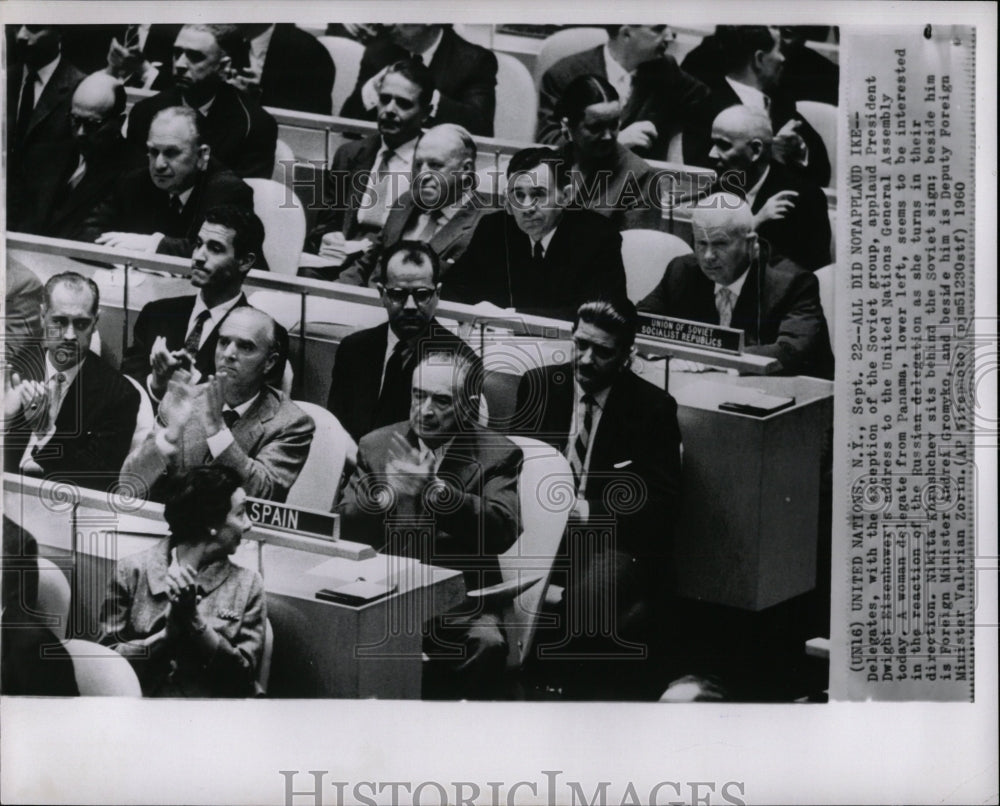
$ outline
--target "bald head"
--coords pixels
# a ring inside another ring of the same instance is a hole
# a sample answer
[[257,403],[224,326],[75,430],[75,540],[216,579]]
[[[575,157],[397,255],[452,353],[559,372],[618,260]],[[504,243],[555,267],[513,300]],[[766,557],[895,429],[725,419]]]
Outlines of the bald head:
[[739,197],[730,193],[716,193],[699,202],[692,212],[692,227],[695,257],[703,273],[711,280],[722,285],[729,285],[748,269],[757,237],[753,229],[753,216],[747,203]]
[[94,152],[103,147],[109,147],[118,140],[117,135],[121,128],[126,104],[126,96],[124,88],[118,80],[103,71],[88,76],[82,80],[73,93],[70,114],[70,121],[74,139],[81,151],[87,156],[93,156]]
[[726,172],[740,172],[745,175],[739,183],[741,187],[748,188],[753,186],[769,162],[773,137],[771,123],[766,111],[743,105],[736,105],[723,110],[713,121],[711,137],[712,147],[709,156],[720,175]]
[[414,153],[412,191],[415,200],[422,209],[438,209],[457,201],[475,170],[476,148],[471,136],[467,130],[455,124],[442,124],[431,128],[420,138]]

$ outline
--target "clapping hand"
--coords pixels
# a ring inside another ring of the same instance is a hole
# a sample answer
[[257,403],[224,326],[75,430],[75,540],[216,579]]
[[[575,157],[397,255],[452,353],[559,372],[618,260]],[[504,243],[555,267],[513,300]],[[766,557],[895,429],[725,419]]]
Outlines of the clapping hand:
[[151,234],[143,234],[111,231],[103,233],[95,240],[97,244],[119,249],[141,252],[151,253],[155,252],[163,236],[157,233]]
[[193,411],[194,401],[198,392],[191,382],[191,373],[183,369],[177,369],[168,383],[166,392],[160,405],[159,414],[166,425],[166,438],[172,444],[177,441]]
[[28,379],[22,380],[16,372],[5,377],[4,415],[6,422],[21,414],[31,426],[33,432],[40,433],[44,432],[48,426],[49,390],[45,383]]
[[210,437],[215,435],[225,427],[225,422],[222,415],[225,398],[225,378],[211,375],[204,384],[200,387],[204,396],[203,405],[198,408],[206,436]]
[[151,376],[151,384],[152,390],[158,397],[162,397],[170,378],[176,370],[181,368],[188,369],[193,365],[193,357],[185,349],[170,351],[167,347],[166,339],[162,336],[158,336],[154,341],[150,355]]
[[638,148],[643,149],[650,149],[658,134],[655,124],[647,120],[641,120],[631,124],[620,131],[617,138],[620,145],[632,149]]
[[411,497],[418,495],[433,477],[433,454],[429,452],[424,457],[400,434],[393,434],[389,446],[386,467],[387,482],[399,495]]
[[171,603],[167,626],[167,634],[173,638],[179,633],[187,630],[202,621],[197,606],[201,599],[198,593],[197,574],[189,564],[174,563],[169,568],[166,575],[167,593]]
[[804,166],[808,159],[808,149],[798,130],[803,122],[793,117],[787,121],[775,135],[772,144],[772,152],[776,160],[788,166]]

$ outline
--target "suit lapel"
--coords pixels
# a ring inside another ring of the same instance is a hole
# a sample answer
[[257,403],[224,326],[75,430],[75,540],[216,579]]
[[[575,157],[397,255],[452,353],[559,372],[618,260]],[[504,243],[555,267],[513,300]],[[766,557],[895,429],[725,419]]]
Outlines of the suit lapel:
[[37,101],[26,131],[25,139],[29,138],[33,129],[39,125],[52,111],[55,106],[67,95],[70,89],[67,79],[67,63],[64,58],[60,56],[60,61]]
[[759,273],[761,268],[756,261],[748,273],[739,297],[733,309],[731,326],[745,331],[747,344],[756,344],[759,340],[758,306],[760,302],[759,289],[762,279]]
[[[382,145],[380,136],[376,134],[369,137],[360,143],[356,158],[357,172],[366,174],[371,170],[378,152]],[[357,225],[357,214],[367,186],[367,178],[362,183],[359,176],[357,181],[352,182],[350,201],[344,220],[343,233],[348,236]]]
[[458,210],[455,214],[431,239],[429,244],[438,255],[442,255],[450,246],[462,237],[466,232],[475,227],[478,219],[478,210],[474,207],[479,203],[479,199],[473,198],[469,205]]

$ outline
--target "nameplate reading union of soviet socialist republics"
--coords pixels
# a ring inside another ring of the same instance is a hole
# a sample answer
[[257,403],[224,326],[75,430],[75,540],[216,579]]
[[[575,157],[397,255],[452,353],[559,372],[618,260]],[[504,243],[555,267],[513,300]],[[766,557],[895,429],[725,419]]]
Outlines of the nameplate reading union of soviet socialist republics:
[[668,342],[733,354],[739,354],[743,351],[744,334],[742,330],[650,314],[644,314],[639,317],[639,335]]
[[323,511],[297,507],[261,499],[247,498],[247,513],[254,525],[266,528],[298,533],[325,539],[339,539],[339,530],[340,520],[339,515]]

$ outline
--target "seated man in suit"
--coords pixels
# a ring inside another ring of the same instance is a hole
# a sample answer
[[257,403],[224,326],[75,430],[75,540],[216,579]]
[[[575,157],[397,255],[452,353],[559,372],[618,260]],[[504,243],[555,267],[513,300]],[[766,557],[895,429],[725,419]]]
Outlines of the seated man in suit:
[[428,350],[445,348],[461,354],[475,366],[480,366],[480,359],[466,342],[443,327],[434,318],[441,288],[439,259],[430,245],[417,241],[401,241],[388,249],[381,258],[377,288],[389,318],[388,323],[347,335],[337,349],[327,406],[356,441],[373,429],[405,419],[409,411],[411,382],[414,367]]
[[384,227],[371,247],[344,269],[337,278],[338,282],[362,285],[374,285],[377,281],[374,272],[381,254],[404,239],[428,243],[440,260],[443,277],[465,251],[481,216],[495,207],[493,199],[472,189],[475,182],[476,146],[470,134],[463,128],[454,124],[441,124],[426,131],[418,140],[413,161],[413,174],[410,190],[402,195],[389,214]]
[[[567,533],[571,567],[581,569],[568,579],[568,601],[582,612],[613,613],[613,634],[597,636],[589,643],[583,635],[570,634],[568,645],[581,652],[589,651],[613,660],[619,650],[625,655],[636,649],[616,642],[645,643],[652,611],[665,603],[657,597],[670,585],[671,535],[680,483],[680,439],[675,402],[669,394],[630,372],[638,323],[634,304],[625,300],[615,303],[598,301],[581,304],[573,329],[573,363],[532,369],[523,376],[517,393],[517,430],[548,442],[567,456],[574,475],[577,500]],[[616,682],[600,694],[629,695],[618,687],[627,668],[611,673]],[[598,546],[586,541],[586,531],[607,529],[607,539]],[[588,678],[601,665],[595,661],[582,663],[578,673]],[[570,684],[584,686],[579,694],[598,693],[585,689],[597,679],[577,679]],[[618,665],[635,668],[635,655],[630,662]]]
[[[434,82],[427,67],[410,61],[401,61],[390,66],[383,74],[377,100],[378,133],[357,141],[350,141],[339,147],[324,178],[322,208],[317,215],[316,224],[307,237],[305,250],[331,259],[331,265],[339,267],[348,255],[363,251],[367,241],[381,230],[390,209],[401,194],[408,189],[412,159],[417,140],[430,112]],[[305,270],[299,275],[331,280],[330,272]]]
[[266,376],[279,359],[276,322],[267,314],[247,305],[234,309],[220,325],[215,354],[216,374],[200,385],[194,383],[187,369],[175,369],[159,407],[158,422],[146,439],[127,458],[121,472],[122,485],[129,485],[138,495],[162,502],[168,496],[174,483],[191,467],[203,464],[223,464],[239,472],[247,496],[284,501],[308,456],[314,429],[314,421],[280,391],[266,384]]
[[615,225],[597,213],[571,205],[572,189],[566,158],[549,148],[533,147],[515,153],[508,165],[507,209],[481,217],[466,252],[452,270],[443,297],[470,304],[486,302],[493,306],[531,314],[571,320],[577,307],[585,300],[625,298],[627,292],[621,253],[621,237]]
[[62,482],[101,489],[113,488],[133,438],[140,401],[139,393],[123,376],[88,349],[99,318],[99,292],[96,283],[72,271],[52,276],[46,284],[42,310],[43,342],[29,346],[13,357],[5,381],[5,468]]
[[769,245],[769,264],[788,259],[808,270],[813,271],[831,262],[830,248],[831,234],[826,196],[820,188],[771,158],[772,138],[770,119],[765,111],[737,104],[720,112],[713,124],[711,158],[719,178],[718,187],[745,197],[754,215],[754,227],[758,236]]
[[769,114],[774,132],[774,158],[822,188],[830,183],[831,167],[826,148],[820,136],[796,111],[795,101],[783,89],[781,83],[785,59],[781,51],[781,39],[778,29],[765,26],[717,26],[715,36],[718,58],[722,65],[721,74],[710,85],[709,113],[693,122],[684,132],[683,147],[685,163],[711,167],[709,156],[711,124],[717,114],[730,106],[741,104],[764,110]]
[[34,213],[33,222],[24,226],[24,231],[52,237],[81,240],[85,233],[85,221],[96,205],[108,196],[122,175],[131,164],[121,129],[125,118],[126,94],[123,86],[104,72],[97,72],[84,79],[73,93],[69,121],[75,147],[67,150],[59,170],[53,170],[51,174],[40,173],[30,187],[31,203]]
[[[215,373],[215,355],[220,325],[233,310],[249,304],[242,290],[243,283],[262,247],[265,229],[253,211],[226,206],[208,209],[196,238],[189,281],[198,292],[193,296],[183,296],[153,300],[145,305],[135,321],[132,344],[125,350],[121,370],[144,385],[155,405],[163,398],[171,374],[178,368],[190,369],[196,382]],[[267,377],[268,384],[280,386],[287,349],[287,332],[278,324],[279,359]]]
[[[85,76],[62,53],[62,28],[58,26],[7,26],[10,63],[7,72],[7,162],[7,228],[13,231],[36,231],[34,221],[39,214],[36,190],[59,182],[65,155],[73,149],[72,133],[68,124],[72,91]],[[12,38],[9,33],[16,27],[16,33]]]
[[718,193],[698,203],[691,216],[695,254],[680,256],[669,263],[660,284],[638,304],[639,311],[744,330],[746,337],[746,352],[775,358],[780,362],[783,373],[833,379],[833,358],[827,326],[820,303],[818,283],[814,275],[788,260],[768,265],[760,258],[756,234],[753,229],[753,216],[747,203],[734,194]]
[[232,205],[253,210],[253,190],[239,178],[212,158],[210,146],[204,141],[198,113],[186,107],[170,107],[157,113],[150,126],[146,150],[148,154],[148,167],[135,169],[123,175],[108,198],[94,209],[85,224],[84,239],[112,247],[188,257],[193,253],[196,234],[207,209],[221,205]]
[[462,39],[448,25],[432,24],[392,24],[385,26],[384,33],[369,44],[363,54],[357,84],[339,114],[345,117],[373,119],[379,87],[385,68],[402,59],[418,60],[429,68],[436,89],[432,120],[434,124],[448,122],[460,125],[477,135],[493,136],[497,59],[491,51]]
[[158,112],[169,107],[184,106],[197,111],[202,118],[203,142],[211,148],[213,156],[241,177],[272,177],[277,137],[277,122],[255,102],[227,81],[231,67],[231,54],[240,47],[243,36],[236,25],[184,25],[176,37],[173,50],[174,86],[136,104],[130,112],[127,139],[139,150],[145,145],[152,120]]
[[705,85],[678,67],[676,60],[667,53],[669,28],[665,25],[608,25],[609,41],[604,45],[566,57],[547,70],[542,79],[539,98],[537,138],[541,143],[564,144],[567,139],[557,106],[572,80],[584,75],[594,75],[609,81],[616,91],[622,104],[621,126],[616,138],[620,144],[646,159],[665,160],[670,139],[690,122],[704,116],[709,92]]
[[[425,354],[413,372],[409,420],[380,428],[360,439],[357,466],[339,507],[350,533],[390,554],[415,558],[425,563],[463,570],[467,591],[489,586],[500,581],[497,555],[509,549],[520,533],[517,481],[523,454],[509,439],[475,424],[482,376],[459,352]],[[431,668],[440,674],[425,675],[424,696],[490,696],[506,661],[507,646],[499,616],[488,604],[481,609],[449,615],[447,627],[442,621],[432,622],[423,650],[436,661]],[[448,658],[447,649],[457,644],[462,656]]]
[[246,63],[233,65],[239,68],[231,80],[233,84],[255,99],[261,106],[296,110],[330,116],[335,69],[330,53],[315,37],[291,23],[244,23],[239,26],[246,39]]

